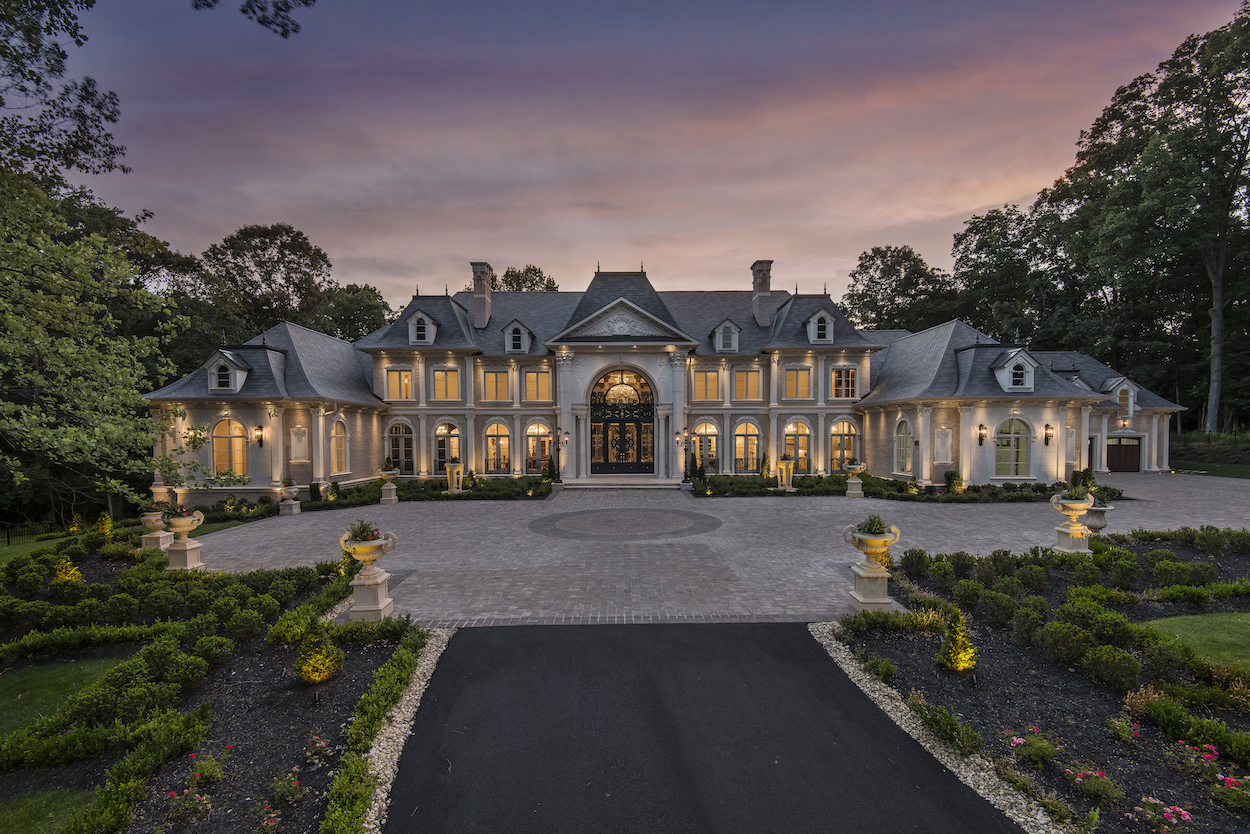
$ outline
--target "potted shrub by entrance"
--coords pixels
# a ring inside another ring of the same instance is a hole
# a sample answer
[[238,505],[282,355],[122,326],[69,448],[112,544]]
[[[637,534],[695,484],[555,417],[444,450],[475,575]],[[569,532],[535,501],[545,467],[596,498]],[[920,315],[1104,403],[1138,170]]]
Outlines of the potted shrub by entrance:
[[778,487],[788,490],[793,490],[794,457],[789,454],[783,454],[777,463],[778,475]]
[[363,563],[365,568],[352,580],[354,603],[349,615],[351,620],[381,620],[390,614],[393,608],[393,601],[389,596],[388,581],[391,575],[375,565],[376,560],[397,546],[397,537],[392,533],[381,534],[375,524],[363,519],[347,527],[340,541],[341,549],[350,553],[352,558]]
[[857,611],[881,609],[888,610],[894,602],[887,594],[889,576],[888,567],[890,563],[889,547],[899,540],[901,534],[897,526],[887,526],[879,515],[874,514],[858,524],[849,525],[844,531],[844,539],[864,554],[863,560],[853,565],[854,587],[850,595],[852,608]]
[[167,570],[175,570],[188,571],[205,569],[200,557],[201,543],[189,538],[189,534],[205,521],[202,512],[180,505],[171,507],[166,514],[170,528],[176,534],[176,538],[167,551],[169,562]]
[[1068,521],[1054,528],[1058,535],[1058,542],[1054,549],[1068,553],[1089,553],[1087,539],[1091,530],[1077,520],[1079,516],[1087,512],[1095,501],[1086,486],[1071,486],[1067,491],[1053,495],[1051,501],[1052,507],[1067,517]]

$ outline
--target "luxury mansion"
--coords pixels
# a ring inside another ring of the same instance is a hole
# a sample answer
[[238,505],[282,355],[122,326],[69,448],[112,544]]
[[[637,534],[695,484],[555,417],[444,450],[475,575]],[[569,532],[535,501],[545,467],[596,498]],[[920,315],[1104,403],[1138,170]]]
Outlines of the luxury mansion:
[[[680,482],[686,447],[709,473],[755,474],[789,454],[798,473],[838,473],[852,457],[866,464],[871,474],[942,484],[946,470],[958,470],[966,482],[1053,482],[1091,464],[1096,471],[1168,469],[1168,422],[1178,407],[1086,355],[1001,344],[957,320],[918,333],[856,330],[827,295],[801,295],[771,288],[771,260],[753,263],[749,291],[656,291],[645,272],[596,272],[586,292],[491,292],[491,266],[473,262],[473,291],[441,296],[415,295],[396,321],[353,344],[284,322],[242,345],[220,345],[197,371],[148,395],[152,411],[174,416],[175,430],[156,450],[163,454],[190,425],[208,425],[203,464],[251,478],[247,487],[230,487],[238,495],[272,494],[287,477],[305,489],[310,483],[348,485],[373,479],[387,457],[405,478],[443,478],[448,463],[460,462],[480,476],[540,474],[555,453],[566,485]],[[201,503],[194,489],[178,488],[178,500]],[[158,497],[175,498],[158,476],[153,488]]]

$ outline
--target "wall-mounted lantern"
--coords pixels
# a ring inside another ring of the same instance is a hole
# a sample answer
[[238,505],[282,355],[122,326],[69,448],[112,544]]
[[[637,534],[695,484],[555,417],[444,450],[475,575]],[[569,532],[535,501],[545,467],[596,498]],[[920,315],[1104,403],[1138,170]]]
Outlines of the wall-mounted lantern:
[[988,428],[983,424],[979,424],[978,429],[978,445],[983,446],[988,434]]
[[263,427],[259,425],[254,428],[253,436],[259,447],[263,447]]
[[1055,430],[1053,426],[1046,423],[1044,431],[1044,444],[1048,446],[1054,436]]

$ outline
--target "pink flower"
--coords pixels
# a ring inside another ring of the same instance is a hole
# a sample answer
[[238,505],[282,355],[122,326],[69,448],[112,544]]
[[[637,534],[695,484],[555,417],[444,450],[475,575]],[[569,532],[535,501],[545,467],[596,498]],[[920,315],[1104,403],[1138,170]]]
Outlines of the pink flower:
[[1189,812],[1181,810],[1181,814],[1182,820],[1187,822],[1191,820],[1191,815]]
[[169,794],[170,797],[172,797],[176,796],[176,791],[171,790]]
[[1209,754],[1203,754],[1201,758],[1206,761],[1214,760],[1217,756],[1207,753]]
[[194,759],[196,754],[192,753],[188,756],[192,759]]
[[1013,737],[1011,740],[1011,746],[1013,747],[1024,743],[1024,739],[1019,737]]

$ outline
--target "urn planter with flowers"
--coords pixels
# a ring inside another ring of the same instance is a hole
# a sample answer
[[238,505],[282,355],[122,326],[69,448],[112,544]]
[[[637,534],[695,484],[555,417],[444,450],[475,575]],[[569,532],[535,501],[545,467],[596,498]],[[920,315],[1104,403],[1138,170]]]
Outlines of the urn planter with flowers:
[[347,528],[340,540],[341,549],[351,554],[352,558],[363,563],[364,567],[351,582],[354,601],[348,617],[353,620],[377,621],[389,616],[393,609],[393,601],[389,596],[388,581],[391,575],[375,565],[375,561],[397,545],[397,538],[392,532],[380,533],[376,525],[369,521],[359,520]]
[[169,526],[176,537],[166,551],[169,561],[167,570],[175,571],[195,571],[204,570],[204,565],[200,558],[201,543],[189,538],[189,534],[205,521],[202,512],[180,505],[169,508],[166,516]]
[[844,468],[848,475],[847,491],[846,496],[849,498],[862,498],[864,495],[862,487],[863,485],[859,475],[865,471],[867,465],[857,462],[855,458],[851,458],[844,464]]
[[844,531],[844,539],[864,554],[863,560],[853,565],[854,588],[850,594],[851,607],[856,611],[873,610],[889,610],[893,605],[893,600],[887,594],[889,575],[888,566],[890,562],[889,547],[899,540],[901,534],[897,526],[887,526],[878,514],[873,514],[860,523],[847,526]]
[[1054,528],[1059,538],[1055,550],[1067,553],[1089,553],[1087,539],[1091,532],[1090,528],[1079,522],[1078,518],[1092,507],[1094,499],[1087,488],[1082,486],[1072,486],[1065,492],[1052,495],[1051,506],[1067,518],[1067,522]]
[[297,499],[298,497],[298,487],[292,478],[288,477],[282,479],[279,491],[281,499],[279,505],[279,515],[292,515],[301,514],[300,503]]

